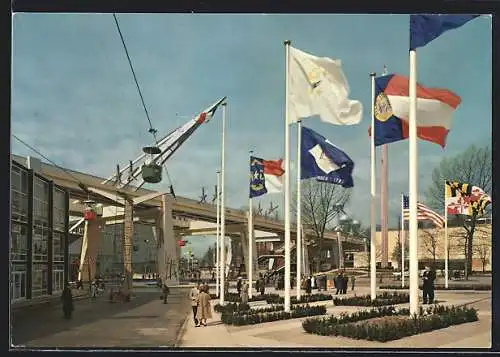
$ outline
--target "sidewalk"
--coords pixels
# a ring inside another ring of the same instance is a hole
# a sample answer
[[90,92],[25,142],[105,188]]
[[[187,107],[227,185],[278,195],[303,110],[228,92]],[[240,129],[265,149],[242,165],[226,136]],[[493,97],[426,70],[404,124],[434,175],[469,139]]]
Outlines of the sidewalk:
[[[357,340],[341,337],[312,335],[304,332],[301,325],[304,318],[244,326],[233,326],[221,324],[220,314],[213,312],[213,320],[208,322],[208,326],[195,328],[192,319],[188,320],[178,346],[187,348],[202,347],[293,347],[357,348],[361,347],[382,348],[440,348],[461,347],[465,348],[480,347],[487,348],[491,346],[491,292],[484,292],[477,294],[466,294],[446,291],[438,293],[437,298],[443,301],[442,305],[454,305],[471,304],[478,309],[479,321],[451,327],[444,329],[385,343],[362,340]],[[337,315],[343,312],[349,313],[360,310],[369,309],[369,307],[343,306],[334,306],[332,300],[320,302],[315,302],[310,305],[327,305],[327,314]],[[356,294],[363,295],[365,289],[361,288]],[[401,304],[400,307],[409,307],[409,304]],[[218,300],[213,300],[212,305],[218,304]],[[267,289],[270,294],[274,289]],[[350,292],[348,296],[354,294]]]

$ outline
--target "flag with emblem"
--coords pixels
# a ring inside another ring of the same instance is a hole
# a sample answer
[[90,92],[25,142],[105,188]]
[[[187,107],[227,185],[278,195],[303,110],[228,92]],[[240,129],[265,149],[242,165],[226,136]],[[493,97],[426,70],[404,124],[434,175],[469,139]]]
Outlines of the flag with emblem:
[[[374,109],[375,121],[375,145],[378,146],[402,140],[409,139],[409,81],[408,77],[395,74],[391,74],[375,78],[375,105]],[[448,134],[451,129],[453,114],[461,102],[461,97],[447,89],[431,88],[417,84],[417,134],[420,139],[438,144],[444,148]],[[368,134],[371,135],[371,127]]]
[[342,69],[341,61],[326,57],[317,57],[290,46],[288,77],[289,81],[288,96],[290,112],[289,119],[289,124],[294,123],[301,119],[318,115],[322,121],[332,124],[341,125],[352,125],[361,122],[363,109],[360,101],[349,99],[349,85]]
[[445,186],[445,206],[446,204],[448,214],[457,215],[457,214],[468,215],[483,215],[487,206],[492,201],[490,196],[486,194],[482,188],[465,183],[453,181],[446,181]]
[[303,126],[301,134],[301,179],[315,178],[319,181],[327,182],[340,185],[346,188],[354,186],[352,175],[354,167],[354,163],[350,157],[343,151],[337,147],[327,139],[318,133],[310,129]]
[[283,176],[284,172],[283,167],[283,160],[263,160],[263,159],[251,156],[250,159],[250,188],[249,197],[251,198],[260,196],[269,193],[278,193],[283,191]]

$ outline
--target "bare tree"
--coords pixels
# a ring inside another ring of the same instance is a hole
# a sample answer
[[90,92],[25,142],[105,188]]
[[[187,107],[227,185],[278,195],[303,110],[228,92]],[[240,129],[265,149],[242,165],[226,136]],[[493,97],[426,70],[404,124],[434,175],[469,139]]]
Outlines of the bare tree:
[[484,274],[486,267],[490,262],[491,246],[492,248],[491,239],[491,231],[489,232],[481,227],[476,228],[476,233],[479,233],[477,238],[479,238],[477,243],[474,247],[474,252],[481,262],[482,266],[482,271]]
[[[350,190],[334,184],[316,181],[315,179],[302,180],[301,194],[302,212],[301,216],[303,225],[309,227],[314,233],[313,241],[310,247],[311,258],[316,257],[316,267],[318,271],[320,266],[324,240],[324,234],[327,229],[332,228],[334,220],[341,214],[343,208],[348,202],[350,198]],[[296,193],[293,201],[297,201]],[[293,204],[294,210],[297,204]]]
[[432,258],[434,267],[435,269],[436,263],[437,251],[438,241],[436,235],[436,230],[432,230],[428,229],[430,230],[422,230],[423,234],[423,244],[427,252],[428,253],[429,253]]
[[[481,188],[487,193],[491,193],[492,183],[492,161],[491,150],[489,146],[481,148],[472,145],[462,153],[453,157],[443,159],[437,168],[435,168],[432,175],[432,182],[426,194],[429,206],[442,212],[444,211],[444,190],[445,180],[455,181],[463,183],[467,183]],[[463,227],[465,231],[466,259],[466,271],[465,278],[468,279],[468,276],[472,269],[472,262],[474,233],[476,226],[477,214],[470,216],[470,220],[463,220]]]
[[[402,253],[403,251],[400,237],[399,237],[392,253],[392,259],[397,262],[401,270],[402,266],[401,264],[402,262]],[[409,249],[408,244],[405,244],[405,260],[407,260],[409,255]],[[406,240],[405,243],[407,243]],[[406,237],[405,238],[407,241]]]

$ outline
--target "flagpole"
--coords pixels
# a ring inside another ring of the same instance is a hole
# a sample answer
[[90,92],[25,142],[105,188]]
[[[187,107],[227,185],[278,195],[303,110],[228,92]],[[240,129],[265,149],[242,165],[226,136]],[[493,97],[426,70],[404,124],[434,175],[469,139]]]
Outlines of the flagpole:
[[[388,173],[388,144],[381,145],[381,161],[380,184],[381,215],[381,250],[382,254],[381,261],[381,268],[387,268],[388,262]],[[382,74],[383,76],[387,75],[387,66],[384,66],[383,72]]]
[[[248,297],[252,299],[253,293],[252,295],[253,285],[253,199],[249,196],[248,224],[248,261],[247,274],[249,285]],[[250,157],[254,151],[249,151]]]
[[217,216],[216,239],[216,291],[217,297],[220,297],[220,191],[220,171],[217,171],[217,187],[216,194]]
[[418,314],[419,301],[418,266],[418,229],[417,212],[418,190],[418,156],[417,133],[417,119],[416,115],[417,103],[417,57],[416,50],[412,49],[409,54],[410,69],[409,88],[409,258],[410,270],[409,285],[410,303],[410,314]]
[[406,241],[405,232],[405,227],[404,222],[405,224],[404,215],[404,195],[402,192],[401,197],[401,252],[402,250],[401,257],[402,262],[401,267],[401,281],[403,289],[405,285],[404,277],[405,267],[405,239]]
[[286,54],[286,64],[285,87],[285,164],[284,183],[285,187],[284,190],[285,195],[284,204],[284,212],[285,220],[284,224],[285,234],[284,241],[285,239],[285,263],[284,292],[284,312],[290,312],[290,272],[291,274],[290,257],[290,156],[289,143],[290,139],[289,118],[289,54],[291,41],[288,40],[284,42]]
[[448,207],[446,197],[447,199],[446,191],[447,187],[446,186],[446,180],[444,185],[445,191],[444,202],[445,210],[444,214],[445,224],[445,252],[444,250],[445,256],[445,287],[447,290],[448,286],[449,276],[448,269],[449,271],[448,251],[449,249],[448,236]]
[[371,195],[371,206],[370,223],[371,227],[370,252],[370,294],[372,300],[376,299],[376,167],[375,132],[375,115],[374,111],[375,95],[375,79],[376,73],[374,72],[370,74],[371,80],[371,93],[372,97],[371,114],[371,126],[372,130],[370,147],[371,157],[371,183],[370,187]]
[[298,138],[297,141],[297,203],[297,208],[296,249],[296,294],[298,301],[301,296],[301,283],[302,251],[302,235],[301,228],[302,224],[301,217],[301,133],[302,125],[300,119],[297,123]]
[[227,105],[224,101],[222,104],[222,142],[221,175],[221,192],[220,215],[220,234],[221,254],[220,254],[222,269],[220,281],[220,304],[224,306],[225,288],[225,278],[226,273],[225,250],[225,147],[226,125],[226,114]]

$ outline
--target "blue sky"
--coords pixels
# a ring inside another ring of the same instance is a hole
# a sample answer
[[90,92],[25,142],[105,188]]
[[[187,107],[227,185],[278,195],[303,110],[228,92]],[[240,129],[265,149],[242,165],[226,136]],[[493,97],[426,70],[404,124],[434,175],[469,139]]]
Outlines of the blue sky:
[[[226,169],[228,205],[237,208],[247,205],[248,183],[248,149],[267,159],[280,158],[284,152],[284,40],[289,39],[295,47],[315,55],[341,59],[351,90],[351,98],[361,100],[366,110],[361,124],[349,127],[332,126],[315,119],[304,121],[304,125],[320,132],[348,153],[355,162],[355,185],[349,213],[366,224],[369,220],[369,140],[367,134],[370,118],[370,71],[381,73],[385,64],[391,72],[408,75],[409,15],[284,15],[244,14],[240,15],[194,14],[119,14],[118,18],[153,124],[161,135],[175,128],[223,96],[228,95],[228,120]],[[143,146],[151,143],[147,121],[111,14],[21,14],[14,15],[13,23],[12,132],[62,166],[103,176],[113,174],[117,163],[123,164],[139,155]],[[444,157],[458,154],[472,144],[491,144],[491,18],[482,16],[456,30],[450,31],[418,51],[418,79],[423,85],[448,88],[462,97],[462,103],[456,113],[445,151],[433,143],[419,142],[420,193],[422,199],[432,171]],[[197,198],[203,185],[212,193],[220,158],[220,112],[216,119],[202,126],[168,163],[168,169],[178,195]],[[408,141],[390,144],[390,222],[396,225],[400,193],[408,190]],[[14,139],[12,152],[22,155],[34,154]],[[282,201],[281,195],[261,198],[263,205]],[[292,149],[296,144],[296,131],[292,128]],[[169,182],[165,180],[156,189],[165,189]]]

